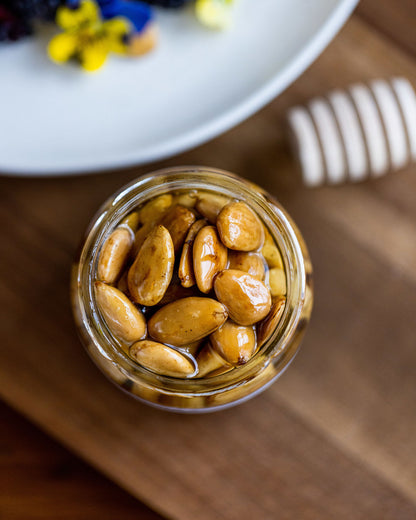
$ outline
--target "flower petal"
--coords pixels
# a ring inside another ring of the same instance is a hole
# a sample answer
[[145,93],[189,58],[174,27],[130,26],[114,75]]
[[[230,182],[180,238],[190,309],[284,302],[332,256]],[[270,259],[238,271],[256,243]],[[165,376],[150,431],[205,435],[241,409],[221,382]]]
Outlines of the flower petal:
[[103,21],[102,28],[107,34],[112,37],[117,37],[122,36],[132,30],[132,26],[128,20],[122,17],[116,17],[112,19],[104,22]]
[[100,19],[98,7],[92,0],[82,0],[77,8],[73,8],[62,6],[59,7],[56,14],[56,22],[63,30],[72,30],[80,28],[83,25],[96,23]]
[[195,12],[198,19],[202,24],[212,29],[221,30],[227,28],[231,23],[231,11],[233,0],[196,0]]
[[59,34],[52,38],[48,45],[48,54],[50,58],[54,61],[58,63],[63,63],[67,61],[76,53],[78,44],[76,34],[68,32]]
[[152,7],[141,1],[115,0],[108,1],[100,2],[101,13],[104,19],[111,19],[117,16],[120,16],[128,19],[133,25],[137,32],[141,32],[149,22],[151,22],[153,18],[153,12]]
[[107,57],[108,51],[109,50],[106,42],[102,41],[96,41],[92,42],[81,49],[79,53],[80,61],[82,66],[86,71],[91,72],[98,70],[105,62]]
[[132,32],[133,28],[131,23],[126,19],[122,17],[117,17],[103,23],[102,28],[104,35],[110,50],[116,53],[125,54],[127,51],[126,37]]

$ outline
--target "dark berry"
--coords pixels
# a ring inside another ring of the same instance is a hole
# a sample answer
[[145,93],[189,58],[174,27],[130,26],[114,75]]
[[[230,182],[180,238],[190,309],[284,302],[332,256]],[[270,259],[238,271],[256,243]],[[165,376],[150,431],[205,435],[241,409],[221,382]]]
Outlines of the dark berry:
[[9,41],[16,41],[28,35],[32,34],[32,29],[30,25],[27,21],[19,19],[19,18],[4,7],[0,4],[0,42]]
[[79,8],[80,4],[80,0],[66,0],[65,5],[67,8],[75,10]]
[[61,0],[0,0],[0,4],[4,6],[8,9],[20,19],[30,21],[35,19],[50,20],[54,20],[57,8],[62,2]]

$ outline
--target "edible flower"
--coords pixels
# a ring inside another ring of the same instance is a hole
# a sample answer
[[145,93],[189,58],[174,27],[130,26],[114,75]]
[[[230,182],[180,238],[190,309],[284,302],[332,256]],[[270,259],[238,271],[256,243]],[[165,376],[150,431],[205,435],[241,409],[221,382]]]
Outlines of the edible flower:
[[127,43],[129,36],[133,30],[131,22],[123,17],[115,17],[105,21],[101,19],[98,6],[91,0],[81,0],[78,4],[72,7],[62,6],[58,8],[56,15],[56,23],[64,32],[57,35],[49,42],[48,53],[51,59],[58,63],[64,63],[73,58],[77,58],[85,71],[94,71],[100,68],[105,62],[110,52],[126,54],[128,49]]
[[225,29],[231,25],[231,15],[233,0],[196,0],[195,10],[197,19],[204,25],[212,29],[221,30]]
[[129,0],[96,0],[100,8],[102,17],[105,19],[111,19],[118,16],[121,16],[130,20],[133,25],[136,32],[140,33],[148,28],[148,25],[153,21],[153,12],[150,6],[144,2],[137,0],[133,1]]
[[154,48],[157,42],[158,36],[156,27],[153,21],[153,10],[147,3],[137,0],[133,1],[129,0],[97,0],[102,16],[105,20],[121,16],[128,19],[132,24],[133,30],[125,40],[127,47],[127,53],[132,56],[139,56],[148,52]]

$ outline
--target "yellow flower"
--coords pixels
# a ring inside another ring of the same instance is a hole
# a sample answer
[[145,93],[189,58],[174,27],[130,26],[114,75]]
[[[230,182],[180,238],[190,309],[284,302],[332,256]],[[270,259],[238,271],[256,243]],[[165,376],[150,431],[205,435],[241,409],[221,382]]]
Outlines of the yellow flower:
[[202,24],[212,29],[221,30],[227,28],[231,23],[231,9],[233,0],[196,0],[195,12],[198,19]]
[[95,2],[88,0],[83,0],[76,9],[64,6],[59,7],[56,14],[56,24],[65,30],[75,30],[79,28],[83,25],[88,25],[96,23],[100,20],[99,9]]
[[116,17],[107,21],[102,21],[96,4],[90,0],[82,0],[78,7],[74,9],[63,6],[57,9],[56,22],[65,31],[55,36],[50,42],[48,48],[48,53],[51,59],[57,63],[64,63],[73,58],[77,58],[84,69],[90,72],[97,70],[105,63],[108,53],[113,52],[123,54],[127,52],[126,38],[132,30],[131,22],[122,17]]
[[48,53],[52,60],[58,63],[63,63],[69,60],[73,56],[75,55],[78,49],[78,41],[76,35],[68,32],[59,34],[52,39],[49,44],[48,49]]
[[109,46],[109,51],[120,54],[125,54],[127,51],[126,37],[131,31],[131,25],[129,21],[125,18],[121,17],[115,17],[103,23],[103,29],[106,35],[106,39]]

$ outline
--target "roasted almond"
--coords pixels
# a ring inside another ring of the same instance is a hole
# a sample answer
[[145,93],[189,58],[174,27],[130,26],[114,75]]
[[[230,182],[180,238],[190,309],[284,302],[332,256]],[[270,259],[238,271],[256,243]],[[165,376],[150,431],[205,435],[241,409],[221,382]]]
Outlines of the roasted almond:
[[158,374],[168,376],[184,378],[192,375],[195,371],[195,367],[190,359],[179,352],[163,344],[148,340],[144,340],[134,343],[130,348],[130,357],[146,368]]
[[172,205],[173,197],[171,194],[163,194],[152,199],[142,206],[139,212],[139,216],[141,224],[154,224],[158,223]]
[[267,340],[271,335],[278,325],[283,314],[285,308],[286,298],[280,298],[273,303],[270,311],[266,318],[257,324],[257,338],[258,348],[260,348]]
[[228,316],[226,308],[222,304],[215,300],[203,297],[190,297],[175,301],[163,307],[154,314],[149,320],[148,329],[150,335],[154,340],[171,345],[180,347],[197,341],[210,334],[224,323]]
[[256,335],[253,326],[245,326],[239,325],[228,319],[223,325],[210,335],[210,342],[212,347],[224,360],[233,365],[239,365],[244,364],[249,361],[256,349]]
[[174,197],[170,194],[164,194],[152,199],[143,206],[138,212],[139,220],[142,225],[136,232],[133,248],[132,255],[135,258],[148,235],[160,222],[171,206]]
[[97,273],[98,279],[106,283],[112,284],[117,281],[126,262],[133,244],[133,235],[132,231],[125,227],[117,227],[110,235],[104,244],[101,250],[98,261]]
[[140,220],[138,211],[133,211],[135,212],[132,212],[128,215],[121,221],[121,225],[123,225],[127,226],[135,233],[138,227],[139,223]]
[[231,368],[229,364],[212,348],[209,342],[201,349],[196,358],[198,368],[198,372],[197,377],[203,377],[208,375],[215,371],[223,369],[227,369]]
[[196,219],[195,214],[190,210],[183,206],[177,205],[170,209],[160,223],[167,228],[171,235],[174,246],[175,254],[182,248],[186,236],[190,228]]
[[258,279],[263,281],[265,274],[265,261],[263,256],[259,253],[251,252],[235,251],[229,250],[229,269],[234,269],[244,271]]
[[149,222],[144,224],[136,231],[132,251],[131,257],[135,259],[148,235],[156,226],[156,224],[152,222]]
[[177,204],[186,207],[190,209],[194,208],[197,201],[197,192],[195,191],[191,191],[189,192],[180,194],[175,196],[173,202],[175,204]]
[[198,287],[201,292],[206,293],[212,291],[214,277],[221,271],[226,268],[228,260],[228,255],[227,248],[222,244],[215,226],[204,226],[198,233],[195,239],[193,247],[193,268],[196,281]]
[[230,318],[239,325],[252,325],[261,320],[269,313],[271,306],[271,296],[270,291],[264,283],[250,275],[242,271],[229,269],[223,271],[216,276],[214,284],[215,293],[219,301],[227,308]]
[[196,203],[196,208],[200,214],[206,218],[213,224],[215,224],[217,217],[224,206],[230,202],[229,198],[224,196],[207,193],[198,193],[198,199]]
[[129,292],[128,287],[128,279],[127,281],[128,276],[128,272],[126,269],[123,274],[117,283],[117,288],[122,292],[128,296]]
[[277,268],[273,268],[269,270],[269,284],[272,296],[274,297],[278,296],[282,296],[286,295],[286,278],[284,270]]
[[202,339],[189,344],[190,345],[186,345],[179,347],[182,348],[180,349],[185,351],[192,356],[195,357],[198,352],[201,348],[203,343],[204,343],[205,339]]
[[128,273],[128,286],[130,295],[134,302],[147,306],[156,305],[163,297],[170,282],[172,277],[175,257],[172,239],[167,229],[163,225],[158,225],[148,236],[144,242],[135,260]]
[[146,322],[144,317],[140,310],[119,290],[100,281],[95,281],[95,293],[97,305],[106,322],[108,327],[115,337],[124,342],[131,343],[144,337],[146,330]]
[[181,256],[178,270],[178,274],[181,281],[182,286],[186,288],[192,287],[196,283],[194,275],[193,264],[193,248],[194,240],[199,231],[206,225],[206,220],[200,219],[192,224],[189,230],[184,243]]
[[282,258],[280,252],[277,247],[270,233],[267,228],[263,227],[265,236],[264,244],[262,250],[262,254],[266,261],[270,269],[271,268],[277,267],[281,269],[284,269]]
[[257,249],[262,246],[264,239],[264,235],[263,226],[260,220],[256,214],[248,205],[243,202],[232,202],[221,210],[216,223],[220,237],[224,245],[230,249],[242,251],[252,251]]
[[174,273],[171,281],[163,297],[159,303],[159,306],[166,305],[176,300],[188,297],[195,296],[201,296],[201,294],[198,290],[196,286],[189,287],[185,287],[181,285],[180,281],[176,273]]

